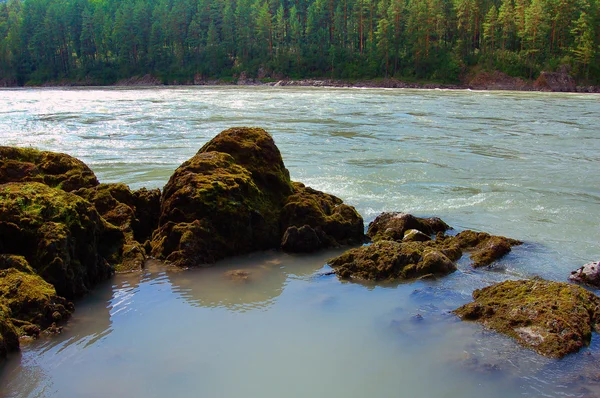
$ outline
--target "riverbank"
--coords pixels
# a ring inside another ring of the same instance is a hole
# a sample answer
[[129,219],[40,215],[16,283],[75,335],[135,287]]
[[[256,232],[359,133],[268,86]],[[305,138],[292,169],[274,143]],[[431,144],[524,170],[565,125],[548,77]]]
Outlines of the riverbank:
[[[178,85],[187,86],[266,86],[281,87],[285,86],[300,87],[355,88],[389,88],[422,89],[477,90],[534,91],[543,92],[559,92],[600,93],[600,86],[582,84],[565,72],[542,72],[537,79],[532,80],[513,77],[499,71],[489,72],[478,72],[466,74],[459,83],[447,83],[424,81],[407,81],[394,78],[362,79],[355,80],[349,79],[316,78],[298,79],[287,78],[279,79],[249,77],[244,73],[231,79],[207,79],[196,75],[193,80],[172,80],[168,81],[152,75],[134,76],[121,80],[109,85],[120,87],[136,87]],[[60,80],[37,84],[26,83],[24,87],[92,87],[105,85],[89,79],[83,80]],[[16,81],[11,81],[0,79],[0,87],[10,88],[19,87]]]

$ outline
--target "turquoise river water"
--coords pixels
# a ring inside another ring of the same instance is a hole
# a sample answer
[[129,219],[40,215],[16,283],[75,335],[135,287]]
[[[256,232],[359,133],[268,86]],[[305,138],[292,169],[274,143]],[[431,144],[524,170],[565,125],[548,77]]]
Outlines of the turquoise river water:
[[[245,87],[169,87],[155,88],[41,89],[0,90],[0,145],[27,146],[68,153],[85,161],[103,182],[125,182],[133,188],[161,188],[178,165],[195,154],[204,143],[224,129],[234,126],[260,126],[272,133],[293,179],[335,195],[357,208],[367,223],[382,211],[404,211],[420,216],[438,216],[457,229],[477,229],[527,242],[490,268],[474,270],[462,259],[458,271],[442,279],[394,285],[365,285],[339,281],[335,276],[320,276],[336,251],[300,256],[271,252],[230,259],[211,267],[176,272],[154,261],[141,273],[116,276],[76,304],[76,311],[59,337],[34,341],[0,365],[0,396],[13,397],[356,397],[600,397],[600,338],[595,333],[590,347],[561,360],[546,359],[477,324],[461,322],[450,311],[470,301],[472,291],[498,281],[534,276],[561,281],[583,263],[600,259],[600,96],[577,94],[411,90]],[[226,278],[226,270],[246,269],[250,279],[242,282]]]

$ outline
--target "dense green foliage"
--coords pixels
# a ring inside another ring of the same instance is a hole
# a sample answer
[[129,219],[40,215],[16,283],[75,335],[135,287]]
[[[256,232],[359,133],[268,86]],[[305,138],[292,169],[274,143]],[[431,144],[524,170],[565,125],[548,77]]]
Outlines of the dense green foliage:
[[502,71],[510,75],[531,78],[542,70],[556,70],[562,65],[569,65],[573,73],[581,79],[595,81],[599,79],[600,14],[597,0],[10,0],[0,2],[0,80],[21,84],[69,79],[93,83],[110,83],[121,78],[150,73],[161,78],[165,83],[191,81],[196,77],[229,79],[244,73],[248,76],[261,78],[300,77],[368,78],[389,77],[454,81],[468,67]]

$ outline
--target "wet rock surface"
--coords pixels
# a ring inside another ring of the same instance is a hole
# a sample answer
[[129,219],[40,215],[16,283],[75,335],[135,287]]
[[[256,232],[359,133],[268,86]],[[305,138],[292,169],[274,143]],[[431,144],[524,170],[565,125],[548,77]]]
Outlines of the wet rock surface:
[[[437,250],[424,242],[412,242],[404,243],[382,240],[367,246],[351,249],[341,255],[329,261],[329,265],[334,268],[336,274],[340,277],[345,279],[352,278],[362,280],[386,281],[399,280],[404,280],[436,275],[445,275],[456,270],[456,266],[443,250]],[[452,248],[446,253],[452,257]]]
[[571,281],[588,285],[596,288],[600,288],[600,262],[592,262],[585,264],[581,267],[575,271],[573,271],[569,277]]
[[405,213],[392,212],[379,215],[369,226],[367,235],[373,240],[374,244],[353,249],[329,261],[338,276],[347,279],[352,278],[362,280],[405,280],[437,275],[445,275],[456,270],[455,262],[462,257],[464,252],[469,252],[473,267],[487,266],[510,252],[511,247],[522,243],[513,239],[467,230],[455,235],[444,234],[452,228],[438,217],[421,218]]
[[590,343],[592,332],[600,319],[600,298],[583,288],[570,284],[543,280],[536,278],[531,280],[505,281],[473,292],[474,302],[464,305],[453,312],[463,320],[476,321],[489,328],[513,338],[520,344],[548,357],[560,358],[578,351]]

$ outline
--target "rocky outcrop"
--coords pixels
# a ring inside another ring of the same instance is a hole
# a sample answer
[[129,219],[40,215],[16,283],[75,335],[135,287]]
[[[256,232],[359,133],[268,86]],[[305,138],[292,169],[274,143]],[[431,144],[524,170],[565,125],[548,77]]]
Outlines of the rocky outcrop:
[[563,92],[577,92],[577,86],[574,78],[565,71],[555,72],[547,72],[543,71],[534,83],[534,88],[540,91]]
[[74,298],[87,292],[96,282],[109,276],[112,271],[109,263],[119,263],[123,239],[123,234],[116,228],[105,222],[100,216],[92,204],[76,195],[35,182],[9,183],[0,185],[0,254],[10,254],[23,256],[35,271],[46,281],[53,285],[60,296]]
[[0,147],[0,184],[11,182],[39,182],[54,188],[58,188],[68,192],[82,188],[88,188],[98,185],[98,181],[91,169],[81,161],[69,155],[27,148],[5,147]]
[[474,301],[453,311],[463,320],[476,321],[491,329],[515,339],[519,344],[532,349],[542,355],[557,358],[576,352],[590,343],[592,332],[600,320],[600,298],[585,289],[574,285],[537,279],[530,280],[510,281],[499,283],[473,292]]
[[372,280],[403,280],[420,278],[428,276],[443,275],[453,272],[456,268],[455,262],[462,257],[463,252],[469,252],[473,268],[488,265],[510,252],[512,246],[521,244],[521,242],[513,239],[467,230],[455,235],[448,235],[444,233],[452,228],[439,218],[421,218],[405,213],[392,212],[379,215],[369,226],[367,233],[374,243],[370,245],[352,249],[329,262],[338,276],[345,279]]
[[572,272],[568,279],[574,282],[585,284],[596,288],[600,288],[600,262],[591,262],[584,265],[575,271]]
[[478,73],[472,74],[465,79],[466,86],[469,88],[479,90],[515,90],[530,91],[532,88],[531,83],[520,78],[510,76],[502,72],[498,71],[489,72],[483,71],[479,71]]
[[[291,182],[280,153],[271,136],[261,128],[233,128],[224,131],[210,141],[193,157],[177,169],[163,190],[159,225],[152,238],[152,255],[175,265],[186,267],[214,262],[225,257],[266,249],[279,248],[285,235],[283,247],[291,251],[312,251],[325,247],[352,242],[356,234],[363,235],[362,219],[353,208],[344,205],[340,199],[306,187],[301,184]],[[314,230],[312,243],[307,244],[307,227]],[[302,230],[301,235],[291,230],[285,234],[291,226]],[[294,238],[305,241],[294,243]]]

